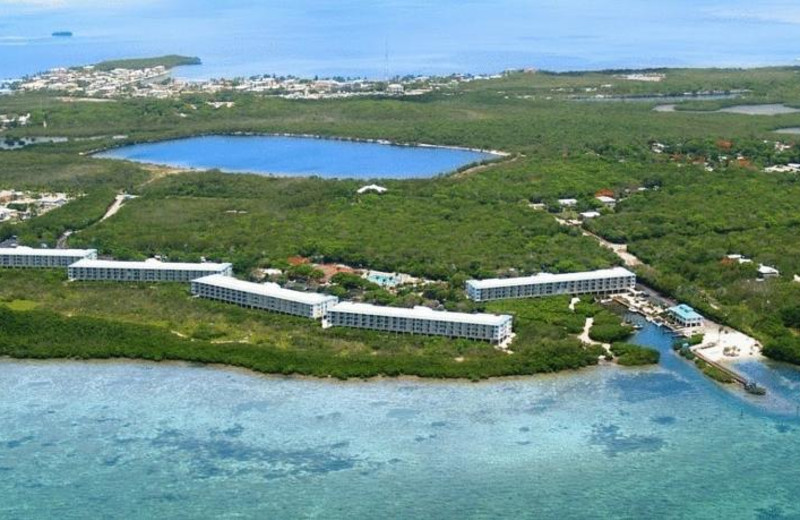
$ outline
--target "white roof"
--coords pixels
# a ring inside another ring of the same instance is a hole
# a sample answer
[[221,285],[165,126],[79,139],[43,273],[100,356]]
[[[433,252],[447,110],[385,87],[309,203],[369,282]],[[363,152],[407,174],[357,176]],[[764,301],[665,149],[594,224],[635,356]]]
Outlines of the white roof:
[[598,197],[594,197],[601,202],[606,203],[612,203],[616,202],[616,199],[606,196],[596,196]]
[[240,280],[235,278],[222,275],[210,275],[192,281],[196,282],[239,291],[312,305],[339,299],[334,296],[319,293],[295,291],[283,288],[274,283],[267,283],[261,284]]
[[555,274],[547,273],[541,273],[531,276],[525,277],[505,278],[501,279],[499,278],[480,280],[470,280],[466,283],[478,289],[484,289],[547,283],[560,282],[565,282],[634,276],[634,273],[622,267],[612,268],[586,272]]
[[563,199],[558,199],[559,204],[564,205],[574,205],[578,203],[577,199],[571,198],[567,198]]
[[387,192],[387,188],[374,184],[370,184],[372,185],[367,185],[360,188],[356,192],[360,194],[369,191],[375,191],[379,193]]
[[585,218],[595,218],[601,216],[600,212],[594,211],[586,211],[588,212],[584,212],[580,213],[581,216]]
[[163,262],[153,259],[149,259],[145,261],[129,261],[101,260],[83,259],[69,266],[73,267],[98,268],[133,269],[173,270],[190,271],[221,271],[231,267],[231,263],[191,263]]
[[34,256],[71,257],[84,257],[92,253],[96,253],[96,250],[90,249],[36,249],[25,246],[19,246],[15,248],[0,248],[0,255]]
[[779,274],[779,272],[776,268],[760,264],[758,270],[759,273],[764,274]]
[[380,316],[438,321],[448,321],[452,322],[499,326],[512,319],[511,315],[499,315],[480,313],[475,314],[433,310],[427,307],[419,306],[411,308],[388,307],[362,303],[346,302],[341,302],[329,308],[329,312],[340,312]]

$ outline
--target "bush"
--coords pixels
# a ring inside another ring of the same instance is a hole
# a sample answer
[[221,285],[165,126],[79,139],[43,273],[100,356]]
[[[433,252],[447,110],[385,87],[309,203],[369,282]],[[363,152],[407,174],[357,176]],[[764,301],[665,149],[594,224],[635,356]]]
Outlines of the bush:
[[701,344],[704,338],[704,334],[695,334],[690,337],[688,342],[690,346],[693,346]]
[[592,340],[604,343],[611,343],[623,340],[629,337],[631,333],[630,328],[622,325],[609,325],[593,325],[589,333],[589,336]]
[[619,316],[609,311],[600,311],[595,316],[595,320],[591,329],[589,332],[589,336],[592,340],[604,343],[612,343],[622,341],[628,338],[633,333],[633,328],[627,325],[621,323]]
[[800,339],[788,335],[769,342],[765,345],[763,351],[764,355],[776,360],[783,361],[796,364],[800,364]]
[[618,364],[625,366],[636,366],[652,364],[657,364],[660,359],[660,353],[656,350],[629,343],[616,342],[611,345],[611,351],[617,358]]
[[729,384],[734,382],[734,379],[727,373],[714,366],[713,366],[698,358],[695,361],[696,366],[707,376],[723,384]]

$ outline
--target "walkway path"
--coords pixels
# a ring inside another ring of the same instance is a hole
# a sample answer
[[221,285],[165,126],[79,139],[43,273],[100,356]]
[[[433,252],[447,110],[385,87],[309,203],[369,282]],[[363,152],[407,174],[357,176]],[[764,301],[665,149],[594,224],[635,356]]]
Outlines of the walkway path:
[[587,317],[586,320],[583,331],[578,337],[581,342],[588,345],[599,345],[603,347],[606,351],[610,353],[610,344],[606,343],[602,343],[595,341],[590,338],[589,333],[594,322],[594,317]]
[[599,236],[581,228],[583,235],[594,239],[602,246],[613,251],[618,257],[622,259],[626,266],[633,267],[643,265],[643,262],[637,257],[631,253],[628,252],[626,244],[616,244],[608,241]]
[[127,196],[126,194],[118,194],[115,198],[113,202],[109,207],[104,215],[100,220],[100,222],[104,221],[112,216],[117,213],[122,206]]
[[[105,213],[99,221],[99,223],[109,218],[118,212],[121,207],[128,196],[125,194],[118,194]],[[67,242],[70,236],[77,232],[76,231],[70,230],[66,230],[57,240],[56,249],[64,249],[68,247]]]

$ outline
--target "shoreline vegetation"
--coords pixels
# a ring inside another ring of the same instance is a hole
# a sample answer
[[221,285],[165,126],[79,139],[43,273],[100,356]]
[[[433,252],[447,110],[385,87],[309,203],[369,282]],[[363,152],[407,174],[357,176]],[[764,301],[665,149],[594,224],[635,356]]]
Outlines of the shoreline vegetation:
[[587,315],[603,312],[598,305],[585,303],[570,311],[568,298],[495,302],[486,311],[514,314],[516,336],[513,355],[482,342],[423,335],[403,335],[357,329],[324,329],[304,318],[243,308],[222,302],[193,298],[184,284],[163,284],[96,282],[68,282],[61,270],[12,270],[0,270],[0,322],[4,331],[0,343],[0,355],[23,358],[105,358],[124,357],[157,360],[165,359],[228,364],[266,373],[294,374],[345,379],[397,375],[478,380],[493,377],[547,373],[596,365],[603,348],[585,348],[573,335],[581,329]]
[[[735,104],[800,103],[796,66],[755,69],[659,69],[660,81],[632,81],[619,76],[623,71],[562,74],[515,72],[496,79],[460,83],[449,90],[417,97],[292,100],[228,91],[166,99],[120,99],[113,103],[63,103],[56,95],[19,93],[0,97],[0,114],[30,114],[29,125],[10,127],[3,133],[14,138],[53,135],[98,140],[57,143],[1,152],[0,189],[46,188],[84,196],[56,210],[13,226],[0,222],[0,240],[18,234],[21,244],[55,246],[57,239],[70,229],[69,246],[92,247],[121,259],[159,255],[174,261],[207,258],[234,262],[238,273],[270,268],[287,269],[287,259],[299,254],[316,262],[339,263],[439,280],[442,286],[421,296],[405,294],[392,300],[397,305],[418,304],[420,299],[454,310],[466,304],[451,294],[464,278],[588,270],[615,265],[620,260],[574,226],[562,225],[591,210],[600,215],[582,226],[613,243],[622,244],[649,266],[636,274],[664,294],[688,303],[713,319],[757,337],[767,355],[800,363],[800,328],[791,311],[800,299],[800,284],[792,281],[800,271],[800,244],[796,240],[800,180],[795,172],[765,172],[766,167],[800,162],[797,138],[772,134],[773,129],[800,126],[800,114],[764,116],[727,113],[653,112],[655,102],[575,103],[573,94],[636,95],[747,89]],[[133,162],[96,160],[78,154],[119,142],[112,137],[126,135],[130,143],[225,133],[310,135],[406,143],[437,143],[481,150],[502,150],[514,160],[497,160],[474,174],[387,181],[387,194],[356,196],[357,181],[225,174],[197,170],[167,176]],[[523,326],[529,364],[500,360],[473,345],[380,336],[343,336],[335,342],[319,342],[294,322],[276,318],[252,320],[234,309],[220,309],[208,323],[224,323],[222,339],[216,326],[196,332],[197,317],[183,333],[199,341],[246,341],[226,336],[238,319],[243,330],[266,341],[277,331],[277,352],[311,343],[337,363],[361,365],[362,354],[381,358],[390,350],[419,359],[443,359],[468,378],[495,370],[481,367],[484,362],[528,372],[556,369],[546,357],[577,355],[559,366],[583,364],[573,337],[584,325],[536,304],[515,304]],[[146,321],[97,294],[86,300],[54,280],[40,287],[0,272],[6,292],[0,299],[14,304],[35,289],[42,293],[34,312],[54,312],[58,316],[90,316],[113,324],[132,322],[169,331],[181,329],[153,312]],[[113,218],[99,221],[118,192],[136,195]],[[758,281],[757,264],[776,266],[782,276]],[[754,259],[754,265],[725,260],[734,253]],[[613,209],[596,200],[597,193],[618,200]],[[716,100],[692,100],[693,105],[713,107]],[[576,199],[575,207],[561,208],[559,199]],[[109,291],[123,301],[147,288],[124,295]],[[234,103],[228,108],[212,108],[213,103]],[[388,296],[375,290],[377,302]]]
[[180,66],[200,65],[203,61],[198,57],[193,57],[177,55],[164,55],[164,56],[145,58],[131,58],[103,61],[94,65],[95,70],[108,71],[115,69],[144,69],[162,66],[168,70]]

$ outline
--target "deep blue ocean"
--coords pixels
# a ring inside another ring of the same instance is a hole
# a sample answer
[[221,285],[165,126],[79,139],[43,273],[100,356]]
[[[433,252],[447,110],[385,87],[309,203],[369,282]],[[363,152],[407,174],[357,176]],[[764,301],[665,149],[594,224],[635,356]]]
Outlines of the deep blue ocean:
[[[339,0],[258,1],[254,0],[0,0],[0,78],[17,77],[53,67],[86,64],[113,58],[177,54],[200,56],[205,65],[178,70],[177,76],[197,78],[245,76],[269,73],[309,76],[366,76],[376,78],[408,74],[484,73],[524,67],[556,70],[664,66],[792,64],[800,57],[800,4],[793,0],[671,0],[653,3],[643,0],[495,0],[491,1]],[[72,30],[73,38],[53,38],[52,31]]]

